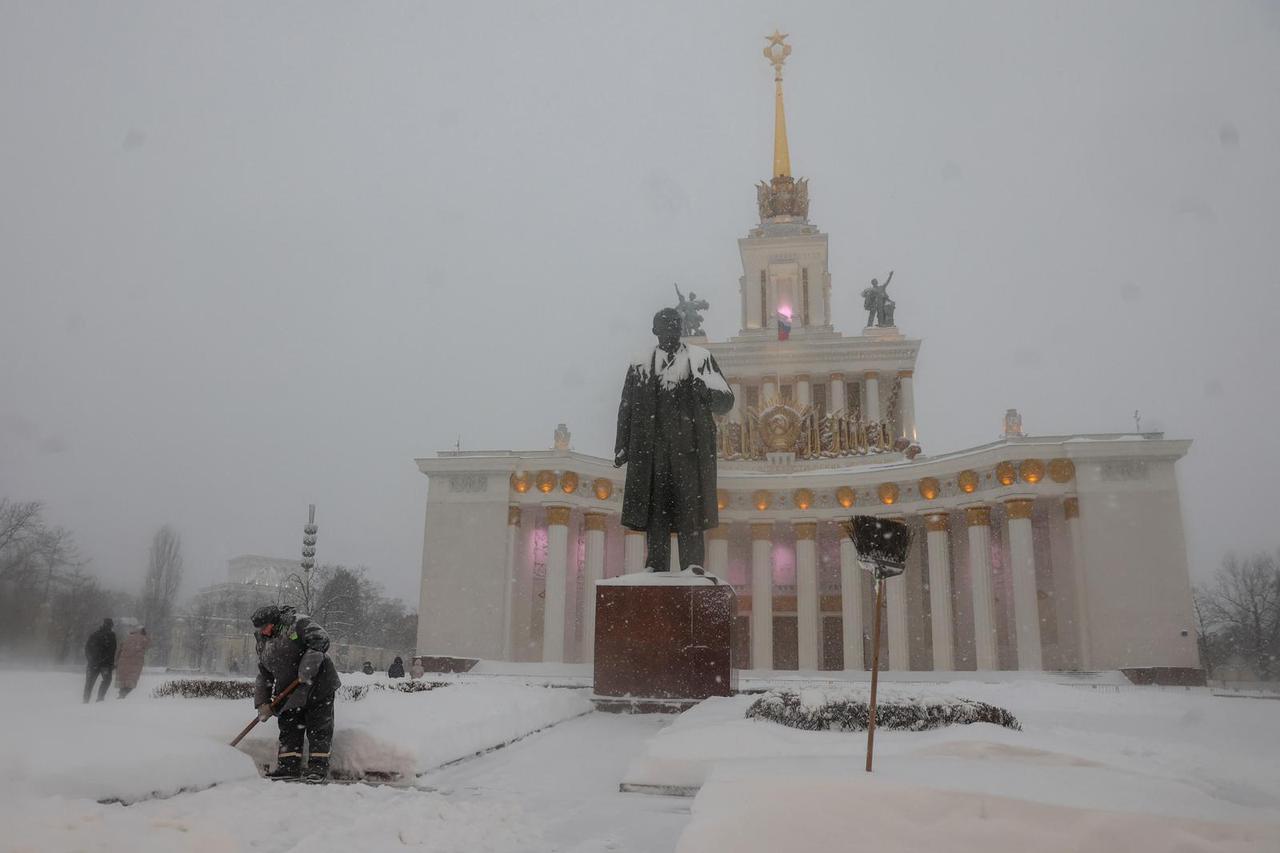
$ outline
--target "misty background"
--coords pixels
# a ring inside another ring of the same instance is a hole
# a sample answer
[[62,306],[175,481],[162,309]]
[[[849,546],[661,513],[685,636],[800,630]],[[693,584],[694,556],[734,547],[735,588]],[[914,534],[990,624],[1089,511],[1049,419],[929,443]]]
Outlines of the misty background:
[[317,504],[319,560],[358,566],[416,607],[427,481],[412,461],[440,449],[549,448],[556,423],[567,422],[577,451],[611,454],[618,393],[630,354],[648,345],[651,313],[674,301],[673,280],[712,302],[705,324],[713,341],[739,329],[737,240],[756,222],[754,183],[771,175],[773,74],[761,51],[775,26],[792,37],[785,86],[793,172],[811,180],[811,220],[830,236],[835,326],[850,335],[862,328],[861,289],[893,268],[898,326],[923,342],[916,377],[917,419],[926,454],[957,450],[996,439],[1006,407],[1019,408],[1028,434],[1131,431],[1139,409],[1142,428],[1196,441],[1179,470],[1193,580],[1206,578],[1227,551],[1276,547],[1274,488],[1280,473],[1274,330],[1280,315],[1280,6],[1267,3],[754,3],[683,4],[19,3],[0,1],[0,497],[46,502],[45,518],[72,531],[91,571],[108,584],[140,587],[153,533],[167,522],[182,536],[186,594],[224,576],[227,558],[244,553],[297,556],[308,502]]

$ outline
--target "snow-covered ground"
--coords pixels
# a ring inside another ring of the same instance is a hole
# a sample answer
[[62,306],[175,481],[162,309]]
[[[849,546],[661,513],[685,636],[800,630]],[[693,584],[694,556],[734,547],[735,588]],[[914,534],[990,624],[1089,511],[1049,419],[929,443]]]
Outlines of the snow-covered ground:
[[[1031,683],[955,684],[936,689],[1004,706],[1020,718],[1021,733],[983,724],[916,733],[880,731],[875,774],[862,773],[862,733],[801,732],[740,716],[751,697],[711,701],[680,718],[586,713],[581,692],[531,687],[499,676],[458,680],[455,686],[418,695],[377,694],[338,707],[339,730],[363,732],[419,771],[543,726],[533,716],[562,721],[496,751],[423,773],[412,788],[286,785],[258,779],[251,758],[222,746],[252,713],[248,701],[151,699],[146,683],[128,700],[81,706],[76,674],[0,672],[0,786],[0,851],[230,852],[247,851],[536,851],[825,851],[872,846],[880,853],[920,850],[1009,851],[1280,851],[1280,701],[1214,698],[1208,692],[1146,689],[1105,691]],[[618,784],[641,766],[658,782],[679,777],[702,788],[695,799],[618,792]],[[206,789],[123,804],[99,804],[99,798],[208,785]],[[269,749],[275,725],[268,724],[260,740]]]

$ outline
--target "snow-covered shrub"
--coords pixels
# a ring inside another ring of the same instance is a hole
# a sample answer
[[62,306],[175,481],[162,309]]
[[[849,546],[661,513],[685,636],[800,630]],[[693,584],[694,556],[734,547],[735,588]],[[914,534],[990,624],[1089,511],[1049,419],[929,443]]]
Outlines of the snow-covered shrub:
[[177,679],[163,682],[152,690],[153,698],[163,698],[175,696],[185,698],[249,699],[254,696],[254,681],[242,679]]
[[[805,689],[801,690],[776,690],[765,693],[748,708],[746,716],[753,719],[762,719],[803,730],[866,731],[869,713],[869,688],[849,688],[838,690]],[[1009,711],[989,704],[959,697],[940,695],[920,695],[894,690],[883,693],[878,697],[876,723],[878,728],[913,731],[920,731],[948,725],[986,722],[1021,731],[1021,725]]]
[[339,698],[350,701],[357,701],[364,698],[370,690],[402,692],[403,693],[416,693],[431,690],[437,688],[450,686],[451,682],[432,682],[417,680],[411,681],[376,682],[360,685],[347,685],[340,688],[338,692]]

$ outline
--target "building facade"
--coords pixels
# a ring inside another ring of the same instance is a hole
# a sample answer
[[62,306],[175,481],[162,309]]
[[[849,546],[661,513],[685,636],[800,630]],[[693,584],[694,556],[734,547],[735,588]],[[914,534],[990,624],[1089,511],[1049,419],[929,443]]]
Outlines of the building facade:
[[[921,342],[897,327],[888,281],[863,293],[868,326],[847,336],[832,325],[828,237],[809,221],[808,183],[791,175],[781,80],[784,45],[771,41],[776,103],[774,175],[757,187],[760,223],[741,239],[740,332],[727,341],[692,340],[712,351],[735,393],[735,408],[718,423],[720,527],[708,532],[707,569],[733,585],[739,602],[737,659],[750,669],[857,670],[868,668],[872,586],[840,524],[857,513],[903,518],[916,532],[906,573],[887,583],[885,632],[889,670],[1086,670],[1137,667],[1199,668],[1175,464],[1191,444],[1157,434],[1025,436],[1016,411],[1006,413],[1004,436],[990,444],[932,457],[918,445],[913,380]],[[445,452],[415,461],[428,478],[418,653],[547,662],[592,660],[593,581],[644,568],[644,534],[620,527],[622,476],[609,459],[573,452],[559,429],[553,450]]]

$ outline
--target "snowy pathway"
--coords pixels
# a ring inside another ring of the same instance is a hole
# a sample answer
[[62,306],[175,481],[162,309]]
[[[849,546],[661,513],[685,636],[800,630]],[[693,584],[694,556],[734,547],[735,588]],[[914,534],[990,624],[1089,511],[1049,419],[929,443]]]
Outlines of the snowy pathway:
[[641,751],[643,741],[671,721],[670,717],[595,713],[560,724],[505,749],[422,776],[418,783],[435,787],[455,804],[474,804],[504,811],[516,805],[541,817],[543,835],[555,850],[583,853],[618,850],[630,853],[655,853],[673,850],[678,836],[690,818],[689,799],[618,793],[618,784],[631,758]]

